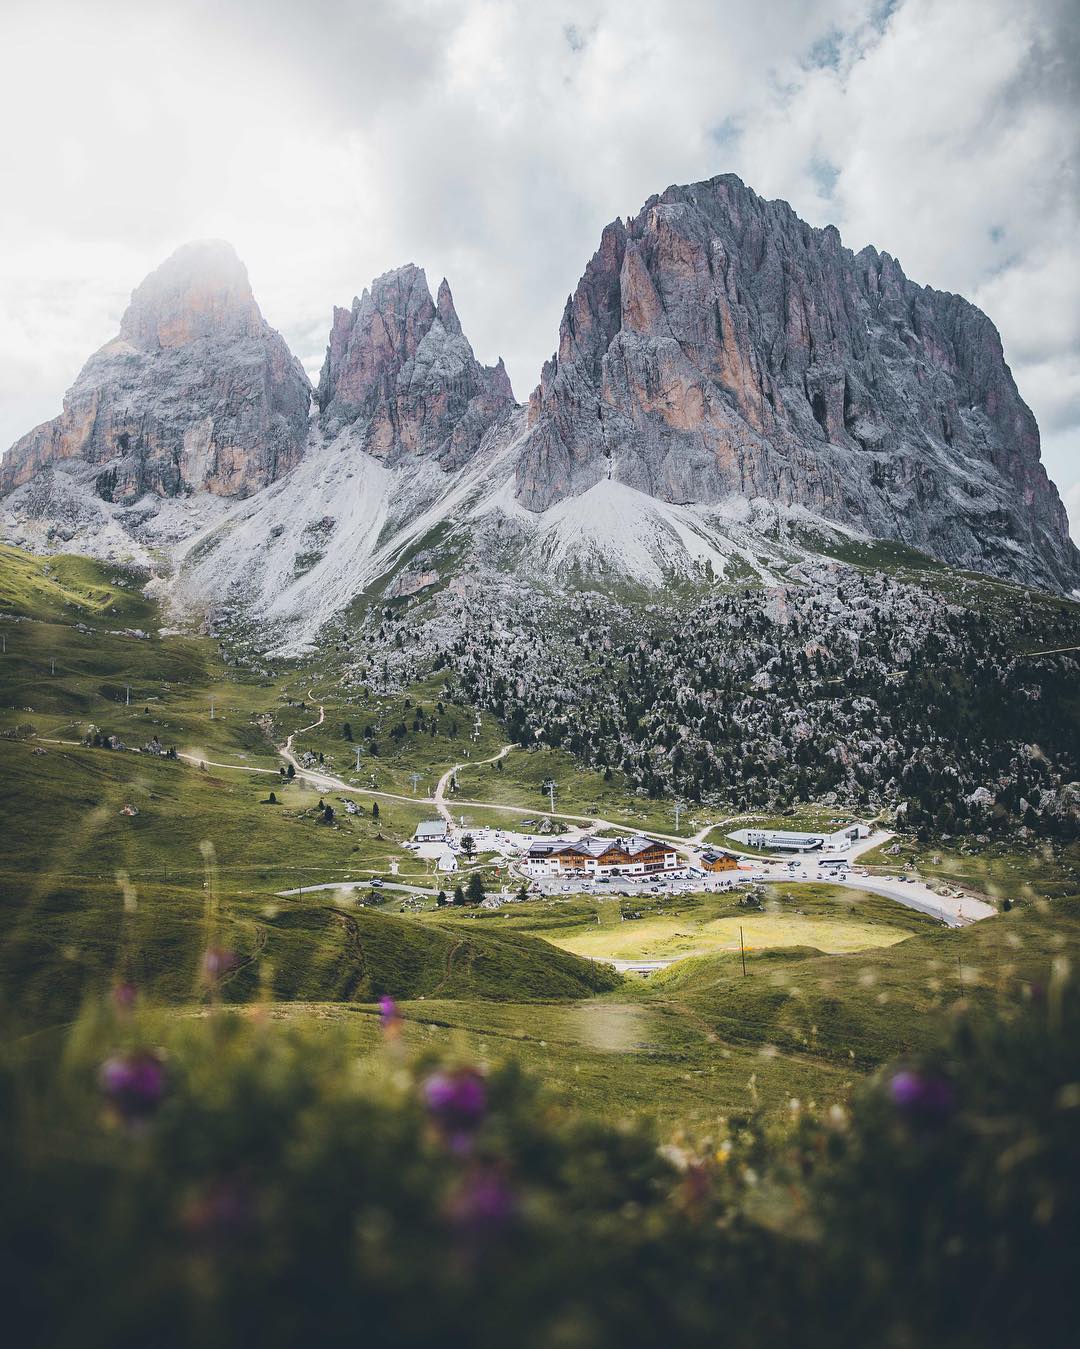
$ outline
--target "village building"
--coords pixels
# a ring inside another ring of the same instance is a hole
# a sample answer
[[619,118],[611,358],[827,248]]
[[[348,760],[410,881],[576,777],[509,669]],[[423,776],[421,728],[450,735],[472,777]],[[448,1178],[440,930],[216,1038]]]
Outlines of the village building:
[[442,844],[447,842],[449,828],[445,820],[440,819],[432,821],[423,821],[418,824],[413,837],[415,842],[429,844]]
[[538,841],[531,844],[524,858],[524,870],[531,878],[563,875],[606,876],[616,875],[637,876],[672,872],[680,869],[681,864],[674,847],[640,834],[631,837],[605,838],[586,836],[570,841]]
[[858,840],[868,838],[870,831],[865,824],[857,823],[829,833],[805,833],[781,830],[740,829],[727,836],[748,846],[770,851],[797,853],[807,853],[829,849],[845,849]]
[[738,869],[738,858],[732,853],[719,849],[707,849],[699,855],[699,861],[701,868],[707,872],[717,873]]

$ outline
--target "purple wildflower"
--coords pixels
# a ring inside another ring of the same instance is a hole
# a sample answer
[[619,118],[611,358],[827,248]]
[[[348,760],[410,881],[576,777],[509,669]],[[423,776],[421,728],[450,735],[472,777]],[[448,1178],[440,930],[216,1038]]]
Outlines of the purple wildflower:
[[134,984],[127,982],[120,982],[113,987],[111,996],[114,1007],[121,1012],[128,1012],[134,1005],[137,998],[137,990]]
[[217,1242],[226,1241],[252,1227],[256,1219],[256,1205],[251,1190],[243,1181],[228,1178],[212,1181],[187,1203],[182,1215],[183,1224],[194,1237]]
[[401,1017],[398,1007],[394,999],[388,995],[384,995],[379,999],[380,1019],[380,1025],[383,1032],[389,1034],[396,1033],[400,1027]]
[[451,1197],[447,1209],[450,1220],[457,1225],[479,1234],[491,1232],[503,1228],[518,1215],[518,1197],[498,1171],[490,1169],[478,1169],[467,1176]]
[[484,1117],[487,1107],[487,1092],[483,1076],[474,1068],[462,1068],[457,1070],[436,1072],[427,1079],[424,1085],[424,1098],[430,1113],[452,1134],[458,1134],[476,1127]]
[[888,1089],[890,1098],[899,1111],[913,1121],[923,1123],[935,1123],[943,1121],[952,1113],[955,1103],[955,1093],[951,1082],[939,1075],[921,1073],[913,1070],[900,1070],[889,1080]]
[[154,1051],[145,1050],[123,1055],[113,1056],[102,1065],[99,1075],[99,1082],[103,1094],[123,1121],[128,1124],[138,1124],[148,1119],[155,1113],[164,1095],[166,1080],[164,1064],[160,1056]]
[[227,948],[211,947],[204,953],[202,965],[204,976],[208,982],[215,982],[233,969],[237,963],[237,958],[235,953]]

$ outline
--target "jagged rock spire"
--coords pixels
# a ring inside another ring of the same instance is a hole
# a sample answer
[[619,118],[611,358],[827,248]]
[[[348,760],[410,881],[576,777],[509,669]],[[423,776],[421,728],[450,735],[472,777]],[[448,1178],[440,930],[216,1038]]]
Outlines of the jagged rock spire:
[[323,429],[330,435],[346,434],[366,452],[392,463],[410,457],[432,457],[447,469],[459,466],[474,454],[487,431],[514,408],[513,394],[502,363],[493,368],[480,365],[462,331],[448,283],[443,278],[433,303],[423,269],[410,264],[378,277],[350,309],[336,308],[317,393]]

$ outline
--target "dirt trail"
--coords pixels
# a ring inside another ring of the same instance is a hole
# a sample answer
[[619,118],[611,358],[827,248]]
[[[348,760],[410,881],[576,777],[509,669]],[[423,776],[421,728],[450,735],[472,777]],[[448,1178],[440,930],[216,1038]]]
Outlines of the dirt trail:
[[[447,788],[458,772],[466,768],[490,764],[502,759],[515,747],[511,744],[506,744],[494,755],[486,759],[475,761],[468,761],[454,765],[443,774],[439,780],[432,800],[439,813],[452,827],[454,822],[445,800]],[[468,802],[460,803],[478,806],[486,803]]]

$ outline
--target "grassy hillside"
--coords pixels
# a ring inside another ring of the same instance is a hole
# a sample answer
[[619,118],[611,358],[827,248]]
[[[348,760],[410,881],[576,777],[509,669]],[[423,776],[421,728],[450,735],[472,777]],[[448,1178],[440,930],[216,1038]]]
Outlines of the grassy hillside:
[[229,997],[249,998],[263,978],[274,997],[353,1000],[390,992],[397,996],[568,997],[599,992],[616,982],[601,968],[522,935],[435,930],[392,916],[343,907],[337,890],[281,900],[275,891],[387,873],[391,859],[401,855],[388,831],[410,834],[420,813],[395,803],[384,807],[382,819],[339,813],[332,828],[323,824],[317,791],[274,783],[280,805],[265,804],[267,786],[246,775],[205,772],[184,763],[102,750],[51,747],[39,754],[29,742],[0,742],[5,772],[5,834],[0,870],[0,970],[7,996],[28,1015],[67,1016],[87,989],[122,975],[169,1002],[187,999],[197,990],[199,953],[210,943],[234,949],[240,964],[224,990]]
[[[744,891],[709,894],[638,896],[628,899],[605,895],[554,896],[477,914],[474,921],[488,930],[514,930],[536,934],[567,950],[600,959],[671,960],[723,949],[739,951],[741,927],[747,951],[804,944],[829,952],[860,950],[897,943],[914,933],[936,930],[936,919],[853,887],[816,884],[788,887],[779,882],[764,887],[761,908],[747,906]],[[429,922],[444,922],[442,913],[424,915]]]
[[140,593],[146,578],[130,569],[97,562],[87,558],[69,555],[42,558],[9,545],[0,544],[0,615],[23,616],[69,622],[98,620],[112,626],[144,624],[152,619],[156,607]]
[[682,962],[652,977],[642,995],[646,999],[685,1005],[724,1039],[776,1046],[867,1068],[888,1058],[920,1050],[934,1040],[957,1005],[1007,1018],[1026,1002],[1044,996],[1056,960],[1080,950],[1080,898],[1030,905],[959,930],[938,930],[888,947],[839,957],[778,950],[751,957],[745,979],[737,954],[712,955]]
[[[310,707],[299,707],[302,681],[294,672],[281,680],[249,677],[225,665],[207,639],[158,635],[159,614],[140,592],[141,578],[79,558],[40,559],[6,547],[0,553],[0,733],[4,822],[0,869],[0,998],[23,1024],[69,1018],[89,991],[122,977],[169,1005],[202,998],[201,958],[208,946],[227,949],[232,967],[222,983],[224,997],[357,1001],[379,997],[569,998],[604,992],[620,983],[611,971],[524,935],[425,927],[355,904],[374,876],[428,886],[432,869],[399,847],[431,807],[381,800],[377,818],[368,799],[345,800],[281,778],[273,738],[314,719]],[[455,708],[444,716],[441,737],[384,737],[386,755],[401,751],[397,779],[424,747],[433,757],[462,753],[448,732],[466,713]],[[80,743],[90,727],[119,736],[129,750],[92,749]],[[197,762],[132,752],[156,737]],[[282,898],[279,893],[339,881],[359,882],[359,889],[319,891]],[[397,725],[402,706],[372,709],[371,724]],[[362,744],[365,719],[353,713]],[[387,892],[386,909],[401,900]]]
[[[538,1070],[563,1097],[601,1116],[656,1114],[666,1126],[711,1129],[723,1115],[784,1109],[789,1098],[839,1100],[866,1067],[925,1042],[958,1000],[1006,1009],[1046,982],[1050,962],[1080,939],[1076,908],[1057,898],[1048,913],[1033,905],[961,933],[940,932],[930,919],[875,896],[836,886],[770,887],[761,910],[744,908],[738,895],[616,898],[562,895],[489,910],[433,909],[402,915],[403,895],[383,888],[379,908],[365,906],[371,878],[429,888],[438,883],[431,866],[400,847],[433,808],[421,801],[349,797],[282,780],[275,744],[316,719],[313,701],[327,705],[324,724],[298,733],[294,749],[323,755],[326,769],[384,791],[423,796],[448,767],[461,762],[458,801],[473,796],[543,814],[542,782],[556,778],[556,808],[672,830],[672,803],[635,797],[620,774],[584,773],[564,750],[513,751],[500,767],[476,764],[504,743],[505,729],[488,715],[473,740],[474,713],[437,675],[393,696],[342,683],[327,653],[318,667],[255,676],[227,663],[205,637],[159,636],[159,614],[138,592],[139,578],[80,559],[36,559],[6,548],[0,554],[0,766],[3,772],[3,847],[0,851],[0,1004],[23,1029],[69,1020],[89,991],[128,979],[171,1016],[207,1000],[201,960],[208,947],[229,953],[219,993],[227,1001],[259,1001],[283,1019],[343,1023],[360,1047],[377,1034],[374,1000],[386,992],[403,1001],[406,1041],[420,1049],[463,1044],[486,1062],[511,1057]],[[924,872],[1018,898],[1075,893],[1074,861],[1065,845],[1035,857],[883,856],[890,871],[912,859]],[[646,982],[621,980],[598,961],[615,956],[669,958],[704,951]],[[90,724],[138,749],[155,736],[193,754],[195,762],[81,745]],[[510,811],[471,809],[475,823],[516,820]],[[749,949],[749,978],[741,977],[738,927]],[[684,812],[683,833],[709,823]]]

